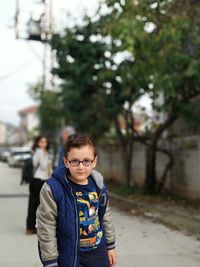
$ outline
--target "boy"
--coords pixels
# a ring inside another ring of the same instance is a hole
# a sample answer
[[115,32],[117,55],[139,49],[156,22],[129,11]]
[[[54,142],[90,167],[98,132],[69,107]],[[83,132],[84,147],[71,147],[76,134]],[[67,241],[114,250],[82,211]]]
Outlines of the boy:
[[64,161],[65,165],[56,169],[53,173],[51,178],[47,180],[42,189],[40,195],[40,205],[37,212],[37,230],[39,242],[39,249],[42,262],[45,267],[107,267],[114,266],[116,262],[115,243],[115,236],[114,229],[112,224],[108,202],[108,193],[103,181],[101,174],[92,169],[96,167],[97,159],[95,146],[89,135],[77,133],[69,137],[65,146]]

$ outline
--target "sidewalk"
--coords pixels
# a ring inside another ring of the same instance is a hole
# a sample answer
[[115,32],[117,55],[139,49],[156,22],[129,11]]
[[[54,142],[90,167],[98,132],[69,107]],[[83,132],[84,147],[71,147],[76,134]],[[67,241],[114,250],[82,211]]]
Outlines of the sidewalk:
[[130,197],[125,197],[115,193],[111,192],[110,194],[111,202],[114,206],[118,207],[121,210],[125,210],[129,212],[129,214],[137,215],[149,219],[154,222],[161,223],[173,229],[179,230],[183,233],[194,236],[200,241],[200,209],[199,205],[194,208],[187,203],[187,205],[173,200],[164,200],[158,199],[151,197],[151,199],[147,201],[147,197],[137,196],[137,195]]
[[0,247],[0,267],[41,267],[38,256],[37,249],[37,241],[36,236],[25,236],[25,224],[27,205],[27,200],[29,199],[22,197],[24,198],[0,198],[0,213],[1,221],[0,234],[1,238]]
[[0,267],[41,267],[41,265],[38,257],[37,246],[37,240],[36,236],[26,236],[25,233],[26,216],[28,201],[28,185],[20,186],[20,169],[12,168],[8,168],[6,164],[0,163],[0,229]]
[[[183,234],[179,231],[172,230],[160,224],[156,224],[144,218],[135,216],[113,209],[112,214],[117,236],[117,248],[118,262],[117,267],[200,267],[200,242],[194,238]],[[28,198],[25,196],[28,192],[28,186],[19,186],[20,176],[20,171],[17,169],[10,169],[4,164],[0,164],[0,237],[0,267],[42,267],[38,257],[37,244],[37,240],[36,236],[25,236],[25,224]]]

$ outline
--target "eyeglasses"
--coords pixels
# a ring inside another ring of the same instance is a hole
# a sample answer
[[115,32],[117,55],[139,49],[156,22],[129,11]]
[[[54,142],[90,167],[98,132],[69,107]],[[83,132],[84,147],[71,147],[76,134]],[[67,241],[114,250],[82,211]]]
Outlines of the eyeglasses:
[[94,161],[94,158],[93,160],[85,159],[81,161],[76,159],[72,160],[69,160],[67,159],[71,166],[76,167],[80,165],[81,162],[84,166],[91,166]]

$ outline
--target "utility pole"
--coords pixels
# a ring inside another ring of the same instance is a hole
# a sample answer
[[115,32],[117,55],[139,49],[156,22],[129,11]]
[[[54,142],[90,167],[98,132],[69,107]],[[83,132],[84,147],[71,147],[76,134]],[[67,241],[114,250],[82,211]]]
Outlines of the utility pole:
[[[50,69],[53,65],[53,61],[52,57],[51,48],[49,42],[52,36],[53,24],[52,26],[53,15],[52,4],[53,0],[42,0],[34,4],[36,5],[39,4],[43,6],[43,11],[40,15],[39,19],[36,19],[31,15],[29,19],[26,23],[26,31],[22,30],[21,32],[20,23],[20,17],[21,13],[20,4],[20,0],[16,0],[15,23],[15,33],[16,39],[23,39],[27,41],[35,41],[43,43],[43,55],[40,59],[42,66],[43,71],[42,78],[42,87],[41,98],[43,93],[50,84],[53,85],[53,79],[51,76],[51,83],[50,80]],[[30,11],[34,13],[34,9]]]
[[16,0],[16,7],[15,22],[15,34],[17,40],[19,37],[18,31],[18,27],[19,13],[19,0]]

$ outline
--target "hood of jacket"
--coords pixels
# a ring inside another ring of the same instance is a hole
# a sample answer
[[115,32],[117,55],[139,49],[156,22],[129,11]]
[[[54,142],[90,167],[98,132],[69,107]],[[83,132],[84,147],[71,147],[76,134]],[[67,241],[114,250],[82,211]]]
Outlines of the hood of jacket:
[[[69,182],[67,178],[67,174],[69,173],[69,169],[64,166],[62,166],[57,168],[53,171],[52,176],[53,177],[57,180],[64,185],[66,185],[66,183],[70,183]],[[91,175],[99,189],[102,190],[104,187],[105,186],[103,181],[103,177],[98,171],[94,170],[92,170]]]

